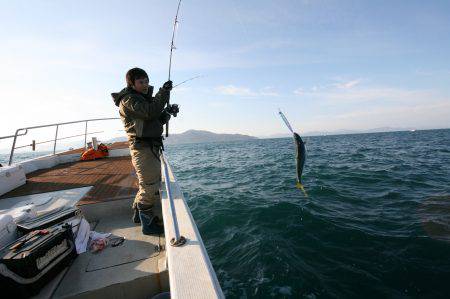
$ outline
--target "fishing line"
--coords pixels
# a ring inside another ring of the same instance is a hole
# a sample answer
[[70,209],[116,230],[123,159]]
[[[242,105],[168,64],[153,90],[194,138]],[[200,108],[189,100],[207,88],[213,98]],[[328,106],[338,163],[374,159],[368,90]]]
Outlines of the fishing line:
[[193,77],[185,80],[173,86],[173,88],[174,88],[183,84],[189,81],[199,78],[204,77],[203,75],[199,75],[194,77]]

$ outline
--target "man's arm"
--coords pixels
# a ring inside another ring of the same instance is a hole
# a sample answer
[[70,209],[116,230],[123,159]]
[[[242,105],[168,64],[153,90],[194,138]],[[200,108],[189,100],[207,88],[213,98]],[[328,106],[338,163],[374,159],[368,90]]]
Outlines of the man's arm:
[[170,97],[170,91],[169,91],[161,87],[159,91],[155,96],[153,101],[143,101],[136,99],[137,95],[130,95],[121,101],[121,103],[130,114],[131,117],[147,120],[157,119],[161,114]]

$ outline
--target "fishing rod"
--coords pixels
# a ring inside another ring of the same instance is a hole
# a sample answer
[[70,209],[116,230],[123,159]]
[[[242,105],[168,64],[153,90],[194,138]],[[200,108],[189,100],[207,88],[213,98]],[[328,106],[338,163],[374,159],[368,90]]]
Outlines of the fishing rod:
[[178,16],[181,3],[181,0],[179,0],[177,8],[176,15],[174,21],[172,36],[170,50],[169,65],[168,80],[172,79],[171,78],[171,68],[172,62],[173,50],[177,48],[175,46],[174,44],[176,29],[178,25]]
[[[175,44],[174,46],[175,35],[176,29],[178,25],[178,16],[181,3],[181,0],[179,0],[175,17],[174,22],[172,36],[170,49],[169,66],[168,77],[168,81],[170,81],[171,77],[171,70],[172,62],[173,50],[176,49]],[[166,137],[170,136],[169,135],[169,121],[167,121],[166,126]],[[167,105],[168,108],[170,104],[168,100]]]

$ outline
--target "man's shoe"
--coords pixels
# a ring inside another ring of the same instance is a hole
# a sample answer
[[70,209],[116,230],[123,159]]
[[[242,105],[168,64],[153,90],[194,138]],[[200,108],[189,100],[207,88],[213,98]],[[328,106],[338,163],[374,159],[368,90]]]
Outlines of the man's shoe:
[[133,222],[137,224],[141,222],[139,215],[139,211],[137,207],[134,207],[133,210],[133,216],[132,218]]
[[164,227],[158,224],[158,217],[153,215],[153,213],[151,209],[149,210],[139,210],[139,215],[141,223],[142,229],[142,233],[145,235],[159,235],[163,233],[164,233]]

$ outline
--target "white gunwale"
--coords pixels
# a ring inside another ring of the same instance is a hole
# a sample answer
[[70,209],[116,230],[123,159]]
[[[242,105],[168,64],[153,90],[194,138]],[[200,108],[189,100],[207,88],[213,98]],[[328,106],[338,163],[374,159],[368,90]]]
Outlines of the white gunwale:
[[[166,182],[162,174],[163,179],[161,191],[162,200],[161,200],[165,231],[166,251],[169,273],[169,280],[170,284],[171,298],[225,298],[199,232],[179,185],[169,163],[167,163],[171,191],[180,235],[186,238],[186,244],[179,247],[175,247],[170,244],[170,239],[175,236],[174,223],[170,209],[170,205],[165,186]],[[162,173],[164,173],[164,163],[162,163]]]

